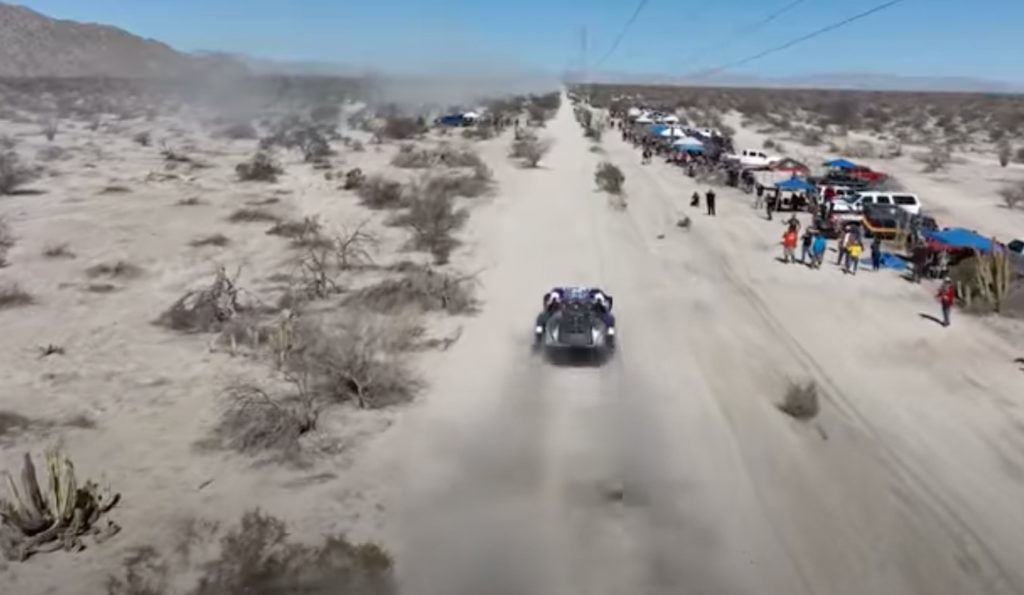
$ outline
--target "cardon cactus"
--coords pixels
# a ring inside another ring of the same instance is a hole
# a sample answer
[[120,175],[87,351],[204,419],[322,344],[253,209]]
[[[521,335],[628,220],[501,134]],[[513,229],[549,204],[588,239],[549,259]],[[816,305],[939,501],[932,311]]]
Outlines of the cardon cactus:
[[1012,269],[1010,260],[1005,250],[997,249],[989,253],[982,253],[975,250],[975,257],[977,264],[975,268],[976,275],[975,286],[982,300],[999,313],[1002,304],[1009,292]]

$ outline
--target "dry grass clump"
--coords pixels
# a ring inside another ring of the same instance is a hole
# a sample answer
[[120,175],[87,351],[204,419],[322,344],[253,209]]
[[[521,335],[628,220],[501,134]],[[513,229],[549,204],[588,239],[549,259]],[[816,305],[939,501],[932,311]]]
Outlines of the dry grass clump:
[[93,266],[86,269],[86,275],[90,278],[95,278],[102,277],[132,279],[140,277],[145,273],[144,269],[132,263],[124,261],[119,261],[112,263],[101,263]]
[[363,205],[373,209],[390,209],[401,208],[405,203],[402,193],[402,187],[401,183],[386,178],[382,176],[374,175],[366,179],[358,189],[357,193]]
[[9,491],[9,499],[0,499],[0,547],[6,559],[12,561],[23,561],[36,554],[61,550],[75,552],[86,549],[81,537],[92,535],[98,544],[118,533],[120,528],[108,519],[103,527],[99,525],[102,516],[117,504],[119,495],[101,491],[97,485],[91,481],[79,486],[72,462],[59,449],[46,452],[47,481],[41,487],[37,479],[36,470],[29,453],[24,455],[20,491],[11,474],[6,474]]
[[547,139],[540,139],[531,135],[527,135],[513,141],[510,151],[510,157],[514,159],[519,159],[527,166],[533,168],[537,167],[543,158],[551,148],[551,141]]
[[147,131],[141,131],[133,136],[132,141],[144,147],[148,147],[151,145],[152,139],[151,133]]
[[181,199],[174,204],[177,206],[199,206],[205,203],[198,197],[190,197],[188,198]]
[[[342,535],[331,535],[315,546],[291,541],[284,522],[257,510],[245,512],[239,524],[220,539],[219,557],[202,565],[197,584],[187,591],[185,595],[289,595],[300,593],[311,595],[349,594],[354,595],[394,595],[397,591],[391,558],[382,550],[373,544],[352,544]],[[107,583],[107,595],[171,595],[169,575],[172,566],[151,548],[140,548],[124,560],[124,577],[109,576]],[[218,526],[214,523],[197,523],[183,534],[183,542],[176,547],[182,565],[188,565],[188,554],[195,545],[204,543]]]
[[456,207],[453,197],[444,183],[437,183],[434,177],[413,187],[408,210],[392,220],[391,224],[410,228],[413,234],[411,245],[414,249],[427,251],[433,255],[436,264],[444,264],[448,262],[451,253],[460,243],[451,235],[468,221],[469,214],[466,209]]
[[277,181],[278,176],[282,174],[283,170],[277,162],[266,152],[261,151],[256,153],[252,159],[248,162],[243,163],[236,165],[236,172],[240,181],[253,181],[273,183]]
[[595,182],[600,189],[611,194],[617,195],[622,193],[625,179],[621,170],[616,166],[609,162],[601,162],[595,173]]
[[434,270],[428,267],[413,267],[398,279],[388,279],[355,292],[346,300],[346,304],[362,306],[374,311],[385,314],[392,314],[413,308],[422,312],[441,311],[451,314],[466,314],[475,312],[479,304],[474,294],[476,283],[475,276],[455,276]]
[[813,380],[803,384],[790,383],[782,403],[778,405],[779,409],[788,415],[799,420],[808,420],[813,418],[818,414],[820,409],[817,385]]
[[279,221],[279,217],[263,209],[253,208],[243,208],[237,210],[229,216],[228,221],[235,223],[268,222],[275,222]]
[[34,304],[36,300],[34,296],[23,289],[16,283],[6,283],[0,286],[0,309],[4,309],[25,306]]
[[47,258],[61,258],[72,259],[76,257],[74,253],[70,248],[68,243],[59,243],[57,244],[48,244],[44,249],[43,256]]
[[380,245],[379,238],[374,234],[365,230],[368,220],[362,222],[353,228],[344,228],[334,241],[334,249],[339,269],[346,270],[368,266],[373,263],[371,251]]
[[230,239],[222,234],[218,233],[196,238],[188,244],[193,247],[204,247],[209,246],[220,247],[224,247],[230,244]]
[[205,288],[187,292],[156,319],[156,324],[170,329],[189,333],[218,331],[235,316],[251,310],[243,300],[244,292],[237,287],[238,273],[231,279],[224,268],[220,268],[211,284]]
[[110,185],[103,188],[98,193],[102,195],[131,193],[132,189],[128,187],[121,185]]
[[0,153],[0,195],[6,195],[13,194],[23,186],[35,180],[38,176],[38,172],[34,169],[21,164],[19,156],[13,152],[7,152],[5,153]]

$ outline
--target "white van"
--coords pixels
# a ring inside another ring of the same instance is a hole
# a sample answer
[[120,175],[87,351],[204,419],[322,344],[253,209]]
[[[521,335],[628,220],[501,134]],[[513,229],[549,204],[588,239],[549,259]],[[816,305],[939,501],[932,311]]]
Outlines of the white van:
[[879,191],[863,191],[842,201],[836,201],[833,211],[839,212],[862,212],[864,205],[872,204],[895,205],[913,215],[921,215],[921,203],[916,194],[901,192]]

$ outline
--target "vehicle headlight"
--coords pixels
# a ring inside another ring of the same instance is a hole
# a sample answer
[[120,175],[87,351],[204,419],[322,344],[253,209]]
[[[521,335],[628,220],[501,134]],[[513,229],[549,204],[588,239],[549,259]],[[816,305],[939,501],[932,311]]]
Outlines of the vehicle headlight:
[[535,333],[538,334],[542,334],[543,332],[543,327],[539,325],[535,327]]
[[615,328],[613,327],[609,327],[607,330],[607,334],[610,336],[614,336],[615,334]]

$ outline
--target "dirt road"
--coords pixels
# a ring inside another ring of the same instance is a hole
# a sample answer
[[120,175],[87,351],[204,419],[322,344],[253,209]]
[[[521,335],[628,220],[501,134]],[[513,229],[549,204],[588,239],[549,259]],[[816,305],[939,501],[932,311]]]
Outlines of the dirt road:
[[[566,104],[547,128],[556,143],[538,171],[496,166],[502,196],[475,213],[471,244],[480,263],[484,311],[468,323],[461,340],[432,367],[431,397],[404,421],[401,500],[395,526],[400,576],[410,591],[426,595],[779,594],[944,594],[1024,592],[1022,514],[1024,429],[1012,391],[1020,373],[997,365],[1005,348],[981,323],[964,320],[947,330],[919,319],[916,311],[931,307],[925,292],[900,281],[786,267],[773,262],[779,229],[759,219],[737,195],[720,191],[718,218],[703,217],[684,206],[695,186],[678,171],[659,164],[641,167],[637,153],[608,132],[603,155],[592,153]],[[615,298],[622,347],[614,359],[602,368],[555,368],[530,355],[531,325],[545,289],[577,283],[605,287]],[[790,380],[816,380],[824,394],[823,413],[809,425],[790,420],[774,409]],[[630,200],[628,209],[618,212],[594,186],[593,171],[603,158],[624,168]],[[695,219],[691,232],[673,226],[684,210]]]

